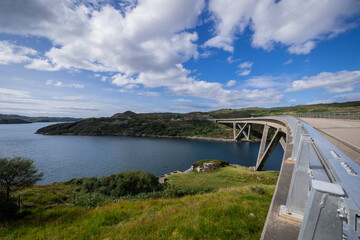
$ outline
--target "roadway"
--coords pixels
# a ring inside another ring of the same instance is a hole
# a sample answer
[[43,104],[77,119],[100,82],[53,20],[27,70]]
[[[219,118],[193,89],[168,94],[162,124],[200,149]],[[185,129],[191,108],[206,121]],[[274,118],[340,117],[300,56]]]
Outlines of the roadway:
[[360,121],[356,120],[345,120],[335,119],[313,118],[300,118],[317,130],[332,143],[353,160],[360,165]]

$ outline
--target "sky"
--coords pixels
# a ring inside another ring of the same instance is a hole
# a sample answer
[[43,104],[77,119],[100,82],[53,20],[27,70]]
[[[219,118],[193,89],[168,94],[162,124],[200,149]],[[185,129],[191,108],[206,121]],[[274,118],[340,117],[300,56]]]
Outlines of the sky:
[[269,107],[352,101],[360,101],[360,0],[155,0],[126,0],[122,1],[106,0],[0,0],[0,113],[39,116],[99,117],[129,110],[136,112],[173,112],[210,111],[224,108]]

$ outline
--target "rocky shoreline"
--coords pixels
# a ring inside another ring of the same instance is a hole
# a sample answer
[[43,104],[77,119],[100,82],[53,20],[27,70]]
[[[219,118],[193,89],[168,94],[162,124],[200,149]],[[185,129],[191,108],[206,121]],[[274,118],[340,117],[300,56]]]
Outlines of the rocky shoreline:
[[[194,140],[207,141],[226,142],[238,142],[238,140],[221,138],[204,137],[198,136],[178,136],[158,135],[136,134],[130,135],[132,134],[108,134],[104,135],[94,134],[79,134],[63,133],[65,134],[60,134],[58,135],[71,136],[120,136],[139,137],[159,138],[178,139],[183,139]],[[260,139],[250,140],[242,139],[241,142],[260,142]],[[36,134],[48,135],[52,135],[54,134],[38,133],[38,132]]]

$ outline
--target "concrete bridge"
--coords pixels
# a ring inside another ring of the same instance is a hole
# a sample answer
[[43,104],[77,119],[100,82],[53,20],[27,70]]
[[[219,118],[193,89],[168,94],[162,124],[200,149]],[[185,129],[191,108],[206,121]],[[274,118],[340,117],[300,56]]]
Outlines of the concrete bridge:
[[[360,240],[360,166],[337,147],[341,145],[328,141],[319,131],[331,140],[329,131],[321,128],[328,125],[332,120],[326,119],[325,123],[313,124],[318,127],[319,132],[305,121],[312,122],[308,119],[301,119],[289,116],[276,116],[272,117],[266,117],[239,119],[216,119],[216,123],[231,124],[234,130],[234,141],[244,136],[246,140],[250,140],[252,126],[255,124],[264,126],[255,170],[261,170],[277,144],[280,143],[284,150],[284,154],[279,177],[262,235],[261,239],[355,239]],[[350,143],[346,146],[352,150],[351,154],[358,158],[360,154],[356,152],[358,139],[360,143],[360,135],[356,135],[356,131],[353,128],[349,135],[356,139],[355,144]],[[270,128],[272,133],[271,141],[267,143]],[[343,138],[336,138],[342,140],[342,145],[346,142]],[[349,125],[349,122],[343,121],[343,125]],[[360,124],[358,120],[355,125]]]

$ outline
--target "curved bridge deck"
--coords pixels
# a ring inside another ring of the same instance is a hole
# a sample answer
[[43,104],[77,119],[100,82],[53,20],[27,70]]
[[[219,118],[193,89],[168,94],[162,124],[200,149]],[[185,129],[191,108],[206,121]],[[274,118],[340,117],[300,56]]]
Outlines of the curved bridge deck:
[[[360,166],[356,163],[311,126],[302,120],[289,116],[270,117],[239,119],[215,119],[217,123],[232,124],[234,131],[234,141],[244,134],[246,139],[250,138],[252,124],[259,124],[264,126],[262,140],[259,151],[256,169],[261,170],[269,155],[276,144],[280,142],[284,149],[284,154],[279,177],[262,235],[262,239],[360,239]],[[275,133],[271,141],[265,149],[269,127],[275,128]],[[354,137],[354,133],[350,133]]]

